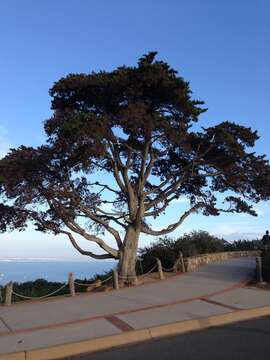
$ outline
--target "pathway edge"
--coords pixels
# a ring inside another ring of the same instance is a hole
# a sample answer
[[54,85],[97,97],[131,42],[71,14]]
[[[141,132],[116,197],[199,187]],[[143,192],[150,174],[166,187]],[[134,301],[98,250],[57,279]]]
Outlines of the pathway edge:
[[0,360],[51,360],[62,359],[68,356],[80,355],[118,347],[125,345],[143,342],[148,340],[185,333],[228,324],[270,315],[270,305],[262,307],[235,311],[226,314],[216,315],[206,318],[182,321],[148,328],[140,330],[134,330],[115,335],[76,342],[39,349],[32,350],[16,353],[0,355]]

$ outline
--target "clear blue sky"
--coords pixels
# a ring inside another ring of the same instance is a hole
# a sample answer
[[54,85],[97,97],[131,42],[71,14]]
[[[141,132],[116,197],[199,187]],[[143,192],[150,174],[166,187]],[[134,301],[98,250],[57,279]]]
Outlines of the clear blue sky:
[[[194,97],[205,100],[209,111],[203,115],[201,124],[205,126],[227,120],[235,121],[258,130],[261,137],[255,150],[270,157],[269,140],[270,129],[269,114],[270,80],[270,2],[266,0],[229,0],[225,1],[207,0],[136,0],[132,1],[122,0],[49,0],[45,1],[29,0],[1,0],[0,5],[0,81],[0,154],[4,155],[8,148],[21,145],[39,145],[44,139],[42,122],[50,116],[50,99],[47,91],[55,81],[71,72],[87,72],[100,69],[109,70],[123,64],[134,64],[141,55],[151,50],[159,51],[159,58],[168,62],[190,81]],[[214,219],[197,216],[187,221],[174,235],[199,228],[222,235],[229,239],[244,237],[258,237],[269,225],[270,208],[269,202],[257,206],[259,217],[224,215]],[[65,239],[42,236],[29,230],[23,234],[15,233],[0,235],[0,256],[7,256],[72,255],[74,252]],[[159,224],[165,223],[168,218],[163,218]],[[176,211],[176,204],[170,216]],[[143,239],[142,244],[150,240]]]

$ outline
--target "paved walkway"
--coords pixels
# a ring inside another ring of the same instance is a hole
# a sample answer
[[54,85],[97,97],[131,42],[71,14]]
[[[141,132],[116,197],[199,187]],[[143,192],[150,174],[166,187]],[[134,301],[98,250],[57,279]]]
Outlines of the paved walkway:
[[85,294],[79,295],[74,298],[62,298],[40,302],[22,303],[6,307],[0,307],[0,355],[15,352],[23,351],[118,334],[135,329],[141,329],[183,320],[206,318],[213,315],[223,314],[240,309],[247,309],[270,304],[270,292],[248,287],[243,288],[244,284],[254,276],[255,264],[255,258],[241,258],[203,266],[191,273],[174,276],[165,280],[141,286],[113,291],[107,293]]

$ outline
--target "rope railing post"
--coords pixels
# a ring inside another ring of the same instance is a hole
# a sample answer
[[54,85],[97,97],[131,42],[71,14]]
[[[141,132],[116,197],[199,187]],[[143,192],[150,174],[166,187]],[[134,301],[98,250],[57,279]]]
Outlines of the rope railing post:
[[68,282],[70,294],[73,298],[76,295],[74,281],[73,273],[70,272],[68,275]]
[[261,256],[257,256],[256,259],[256,273],[258,282],[261,283],[263,282],[262,269],[262,261]]
[[179,252],[180,258],[181,270],[183,274],[185,272],[185,268],[184,259],[182,251]]
[[175,273],[179,272],[177,271],[185,272],[185,267],[183,255],[182,251],[179,251],[179,254],[177,259],[174,264],[173,268],[173,272]]
[[118,289],[117,290],[119,289],[119,284],[118,273],[117,268],[114,268],[113,271],[113,283],[114,289]]
[[179,259],[177,259],[174,263],[173,268],[173,272],[176,273],[178,272],[179,266]]
[[156,259],[158,270],[160,280],[164,279],[164,275],[163,273],[161,261],[157,258]]
[[102,286],[102,281],[99,279],[97,279],[94,284],[95,288],[98,288]]
[[12,302],[13,285],[13,281],[9,282],[6,286],[5,302],[5,306],[10,306]]

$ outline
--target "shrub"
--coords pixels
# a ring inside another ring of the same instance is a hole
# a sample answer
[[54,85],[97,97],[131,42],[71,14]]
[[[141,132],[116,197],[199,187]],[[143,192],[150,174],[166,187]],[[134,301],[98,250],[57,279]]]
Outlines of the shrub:
[[224,250],[222,251],[240,251],[257,250],[261,248],[262,247],[262,243],[261,240],[237,240],[231,243],[227,242],[228,243],[224,244]]
[[230,251],[256,250],[261,248],[261,240],[238,240],[231,243],[221,238],[219,238],[210,234],[206,231],[199,230],[186,234],[175,240],[167,237],[159,238],[157,242],[153,243],[146,247],[139,250],[139,261],[137,264],[137,273],[147,272],[149,270],[154,266],[156,262],[155,258],[159,258],[165,268],[171,268],[176,260],[179,256],[179,252],[182,251],[184,257],[188,257],[202,254],[219,252]]
[[193,255],[223,251],[224,246],[227,242],[212,235],[205,231],[194,231],[189,234],[184,234],[183,236],[176,240],[167,237],[159,238],[157,242],[151,244],[151,245],[139,250],[139,259],[141,262],[142,270],[137,264],[137,269],[140,274],[140,270],[144,272],[148,271],[156,262],[155,258],[159,258],[165,268],[171,268],[176,260],[179,256],[179,252],[182,251],[184,257],[195,256]]

